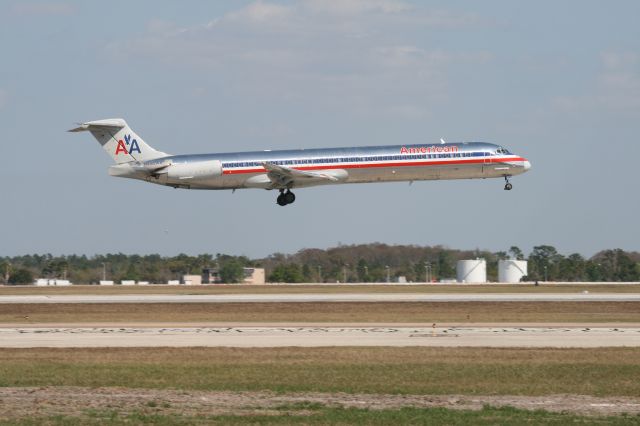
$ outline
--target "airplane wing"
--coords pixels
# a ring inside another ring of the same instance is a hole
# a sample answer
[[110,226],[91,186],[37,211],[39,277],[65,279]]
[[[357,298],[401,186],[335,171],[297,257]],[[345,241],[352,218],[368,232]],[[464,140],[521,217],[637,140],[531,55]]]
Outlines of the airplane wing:
[[269,162],[263,162],[262,164],[267,172],[267,176],[272,182],[274,187],[279,188],[283,188],[298,183],[304,186],[304,183],[315,180],[320,181],[327,180],[325,181],[335,182],[343,180],[333,174],[321,172],[299,170],[284,166],[277,165]]

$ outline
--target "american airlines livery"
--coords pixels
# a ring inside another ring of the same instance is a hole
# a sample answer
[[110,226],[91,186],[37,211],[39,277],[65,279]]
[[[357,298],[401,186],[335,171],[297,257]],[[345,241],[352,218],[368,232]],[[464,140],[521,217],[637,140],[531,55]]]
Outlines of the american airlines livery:
[[109,168],[109,175],[136,179],[177,188],[194,189],[225,189],[256,188],[280,190],[276,204],[283,206],[293,203],[296,197],[291,189],[327,184],[363,183],[374,182],[487,178],[505,178],[505,191],[513,188],[508,178],[528,171],[531,166],[530,162],[498,145],[482,142],[470,142],[427,144],[288,150],[186,155],[173,155],[155,150],[145,143],[127,124],[123,119],[105,119],[83,123],[69,132],[89,131],[117,163]]

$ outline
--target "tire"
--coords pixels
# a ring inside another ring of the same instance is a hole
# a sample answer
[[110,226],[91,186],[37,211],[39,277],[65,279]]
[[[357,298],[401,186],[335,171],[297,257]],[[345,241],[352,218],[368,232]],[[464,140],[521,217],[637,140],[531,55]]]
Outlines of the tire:
[[284,200],[286,203],[287,204],[292,204],[295,200],[295,194],[291,192],[286,192],[284,195]]

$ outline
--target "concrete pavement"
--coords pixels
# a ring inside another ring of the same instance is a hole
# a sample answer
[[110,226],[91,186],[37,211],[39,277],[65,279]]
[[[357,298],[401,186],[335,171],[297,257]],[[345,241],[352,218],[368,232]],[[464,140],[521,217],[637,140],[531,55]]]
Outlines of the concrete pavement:
[[498,294],[476,293],[467,293],[463,294],[453,293],[428,294],[422,293],[373,293],[327,294],[316,293],[310,294],[289,294],[285,293],[273,294],[176,295],[169,294],[117,295],[22,295],[0,296],[0,304],[33,303],[286,303],[325,302],[531,302],[594,301],[611,302],[640,301],[640,293],[581,293],[502,293]]

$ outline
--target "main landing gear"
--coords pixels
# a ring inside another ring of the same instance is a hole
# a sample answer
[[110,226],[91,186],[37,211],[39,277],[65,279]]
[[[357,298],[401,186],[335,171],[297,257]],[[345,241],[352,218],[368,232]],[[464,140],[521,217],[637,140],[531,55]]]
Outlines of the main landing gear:
[[287,189],[285,193],[284,189],[280,189],[280,193],[278,197],[277,198],[277,204],[281,206],[286,206],[284,205],[292,204],[295,200],[295,194],[288,189]]
[[505,182],[504,190],[510,190],[514,187],[512,185],[509,181],[508,176],[504,176],[505,180],[506,184]]

